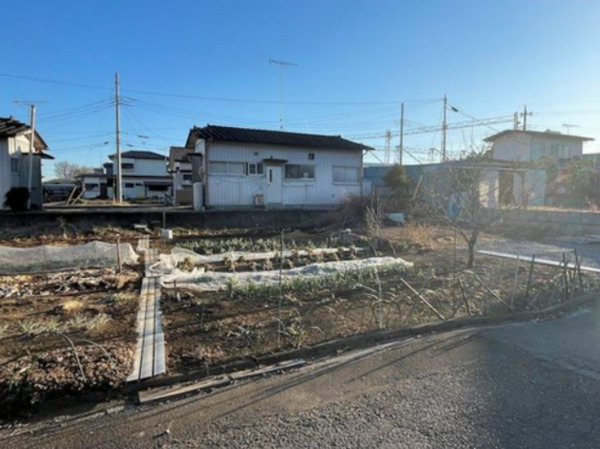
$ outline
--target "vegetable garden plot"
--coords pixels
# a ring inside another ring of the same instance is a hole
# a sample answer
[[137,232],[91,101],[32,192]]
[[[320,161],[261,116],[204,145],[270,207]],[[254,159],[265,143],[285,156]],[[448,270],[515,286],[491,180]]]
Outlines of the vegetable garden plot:
[[360,260],[317,263],[302,267],[285,270],[281,272],[274,270],[270,271],[235,273],[226,273],[206,272],[202,269],[197,269],[189,273],[176,269],[171,272],[160,277],[160,284],[166,288],[175,286],[193,291],[216,291],[229,289],[232,284],[241,285],[271,285],[280,283],[287,283],[296,279],[318,278],[337,275],[341,273],[380,269],[390,267],[411,268],[412,264],[399,258],[389,257],[374,257]]
[[[161,254],[159,257],[160,261],[151,267],[151,271],[155,274],[168,274],[183,264],[189,267],[202,267],[206,265],[210,265],[226,263],[235,271],[235,267],[248,262],[269,261],[279,259],[282,257],[286,260],[293,261],[302,258],[319,258],[323,259],[327,256],[337,255],[335,256],[339,261],[339,255],[346,255],[353,256],[364,251],[362,248],[319,248],[307,250],[293,250],[260,252],[253,252],[233,251],[225,253],[208,255],[201,255],[197,254],[193,251],[181,248],[174,248],[170,254]],[[288,262],[287,268],[293,268]],[[326,260],[319,260],[322,262]]]
[[29,273],[98,267],[110,267],[117,266],[119,261],[123,264],[133,265],[137,263],[138,257],[130,244],[113,244],[96,241],[81,245],[59,247],[46,245],[30,248],[16,248],[0,246],[0,273],[8,274]]

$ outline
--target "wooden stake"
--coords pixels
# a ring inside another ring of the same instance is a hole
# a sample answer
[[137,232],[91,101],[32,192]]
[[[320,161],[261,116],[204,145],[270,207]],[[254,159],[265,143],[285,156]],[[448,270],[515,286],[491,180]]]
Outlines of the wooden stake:
[[562,254],[563,264],[563,279],[565,291],[564,290],[565,296],[565,300],[569,300],[570,295],[569,290],[568,269],[568,265],[565,253]]
[[520,259],[520,255],[517,256],[516,264],[516,268],[514,281],[513,288],[512,290],[510,303],[511,307],[514,307],[514,299],[518,283],[519,277]]
[[440,319],[445,321],[445,317],[431,304],[416,291],[408,282],[403,279],[399,280],[416,295],[419,300],[420,300],[437,315]]
[[576,249],[574,249],[575,262],[576,266],[577,273],[580,286],[581,293],[583,294],[584,292],[584,287],[581,270],[582,259],[578,257],[578,254]]
[[532,277],[535,263],[535,259],[536,257],[534,254],[532,257],[529,271],[528,280],[525,297],[525,303],[528,303],[528,300],[532,281]]
[[467,309],[468,315],[472,317],[472,312],[468,298],[467,298],[465,293],[463,284],[461,279],[459,275],[458,278],[458,282],[460,289],[463,301],[465,302]]
[[504,305],[511,311],[513,311],[513,308],[501,298],[486,285],[474,272],[473,274],[474,278],[489,292],[492,296]]
[[121,248],[120,250],[120,237],[118,237],[117,240],[117,260],[118,272],[121,273],[122,271]]

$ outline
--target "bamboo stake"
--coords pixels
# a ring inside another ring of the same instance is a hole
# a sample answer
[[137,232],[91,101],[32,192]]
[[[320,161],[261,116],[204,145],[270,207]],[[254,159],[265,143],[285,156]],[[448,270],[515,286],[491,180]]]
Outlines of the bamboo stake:
[[416,295],[419,300],[420,300],[436,314],[440,319],[445,321],[446,318],[431,304],[416,291],[408,282],[403,279],[399,280]]

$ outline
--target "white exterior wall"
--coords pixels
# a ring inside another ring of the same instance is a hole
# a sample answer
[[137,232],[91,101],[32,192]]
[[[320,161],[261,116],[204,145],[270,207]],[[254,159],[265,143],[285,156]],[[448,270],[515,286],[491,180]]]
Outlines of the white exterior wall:
[[[86,184],[96,184],[98,188],[92,189],[86,189],[82,197],[85,199],[94,199],[100,196],[101,191],[100,186],[102,180],[103,179],[95,176],[83,176],[82,179],[82,187],[85,187]],[[103,182],[106,182],[105,178]]]
[[511,161],[529,162],[538,160],[541,155],[552,156],[552,152],[553,146],[558,146],[559,150],[558,158],[571,158],[583,155],[583,142],[578,139],[573,139],[563,134],[547,133],[547,135],[529,135],[521,133],[513,133],[499,137],[493,144],[493,159]]
[[12,186],[11,169],[10,155],[9,150],[8,139],[4,138],[5,139],[0,139],[0,208],[4,207],[3,206],[5,196]]
[[493,144],[493,159],[508,161],[519,161],[523,162],[531,160],[531,136],[520,133],[515,133],[499,137]]
[[[0,139],[0,208],[3,208],[4,199],[7,192],[14,187],[28,187],[29,175],[29,162],[28,158],[29,146],[29,139],[25,136],[15,136],[15,137]],[[33,206],[42,206],[41,160],[36,157],[33,161],[33,170],[31,200]],[[12,173],[11,168],[11,159],[19,159],[19,173]]]
[[[256,163],[264,163],[265,159],[275,159],[286,160],[288,164],[315,165],[315,180],[282,180],[282,206],[324,206],[339,203],[349,194],[361,194],[362,176],[362,151],[332,150],[313,148],[298,148],[270,145],[210,142],[205,150],[204,141],[200,140],[196,148],[196,152],[207,152],[204,158],[205,170],[209,167],[210,161]],[[207,174],[207,207],[229,206],[253,206],[255,194],[265,194],[266,165],[262,175]],[[333,166],[354,167],[359,168],[359,181],[354,184],[338,184],[333,182]],[[309,153],[315,154],[315,160],[309,160]]]

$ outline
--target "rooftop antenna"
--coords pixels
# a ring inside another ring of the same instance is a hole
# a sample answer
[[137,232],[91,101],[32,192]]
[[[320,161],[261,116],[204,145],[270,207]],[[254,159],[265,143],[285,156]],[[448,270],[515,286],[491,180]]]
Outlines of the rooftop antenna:
[[571,128],[577,128],[581,126],[575,124],[571,124],[565,123],[566,124],[562,124],[562,127],[566,128],[567,132],[567,134],[570,134]]
[[279,60],[269,59],[269,64],[274,64],[279,65],[280,71],[280,130],[284,129],[285,105],[284,100],[284,68],[291,66],[298,66],[299,64],[294,63],[286,61]]

